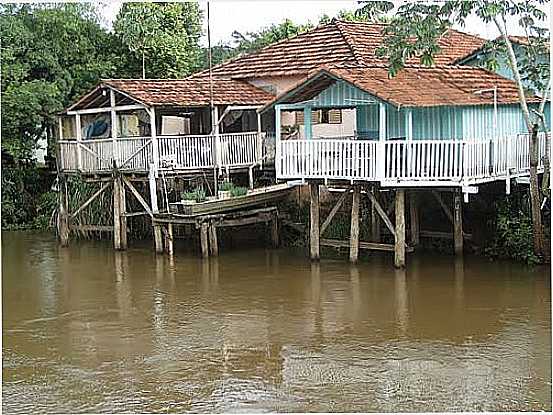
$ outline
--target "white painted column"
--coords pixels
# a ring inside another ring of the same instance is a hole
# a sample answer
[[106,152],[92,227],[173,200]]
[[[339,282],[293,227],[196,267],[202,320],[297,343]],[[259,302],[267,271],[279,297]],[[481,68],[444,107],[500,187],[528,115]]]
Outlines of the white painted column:
[[115,166],[119,166],[122,161],[120,158],[120,154],[119,149],[117,143],[117,118],[115,108],[116,104],[115,97],[115,91],[110,88],[110,104],[111,108],[110,112],[111,116],[111,128],[112,148],[113,158]]
[[405,119],[406,125],[406,137],[408,141],[412,141],[413,137],[413,128],[412,115],[412,111],[410,108],[406,110],[406,121]]
[[219,133],[220,133],[219,118],[219,112],[218,108],[215,104],[212,109],[211,117],[212,121],[212,128],[211,133],[213,136],[213,155],[214,159],[215,167],[221,167],[222,158]]
[[276,178],[279,179],[281,175],[281,168],[282,164],[281,155],[281,106],[276,104],[275,109],[275,164]]
[[261,126],[261,114],[257,111],[256,110],[257,120],[257,146],[258,144],[257,153],[257,157],[260,167],[261,169],[263,165],[263,140]]
[[387,135],[386,110],[386,104],[380,102],[379,107],[379,141],[377,147],[376,165],[377,169],[377,176],[383,181],[385,174],[385,165],[386,159],[385,148],[385,144]]
[[148,112],[150,116],[151,137],[152,145],[152,154],[154,169],[154,177],[157,177],[157,172],[160,164],[159,161],[159,150],[157,138],[156,121],[155,108],[151,107]]
[[82,168],[82,138],[81,121],[80,114],[77,113],[75,116],[76,133],[77,149],[77,166],[80,171]]

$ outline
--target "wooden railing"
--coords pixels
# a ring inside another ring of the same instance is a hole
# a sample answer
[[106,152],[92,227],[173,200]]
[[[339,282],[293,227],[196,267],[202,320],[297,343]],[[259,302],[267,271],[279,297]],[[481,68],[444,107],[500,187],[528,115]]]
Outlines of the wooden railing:
[[[359,180],[401,183],[410,182],[423,184],[427,182],[434,183],[438,181],[453,183],[481,181],[496,177],[503,177],[527,174],[529,167],[529,135],[522,135],[490,139],[391,141],[377,141],[342,139],[285,140],[277,142],[279,158],[275,161],[278,179],[318,179]],[[539,133],[538,155],[540,160],[539,168],[543,168],[543,160],[550,134]]]
[[209,168],[216,166],[225,168],[244,167],[260,163],[262,156],[262,147],[263,133],[251,132],[245,133],[210,135],[159,136],[154,140],[150,137],[127,137],[114,140],[109,138],[105,139],[84,140],[80,142],[73,140],[59,140],[62,170],[89,172],[98,172],[111,170],[116,166],[119,170],[148,171],[150,163],[155,163],[153,143],[157,143],[157,152],[159,159],[156,164],[160,168],[190,170]]

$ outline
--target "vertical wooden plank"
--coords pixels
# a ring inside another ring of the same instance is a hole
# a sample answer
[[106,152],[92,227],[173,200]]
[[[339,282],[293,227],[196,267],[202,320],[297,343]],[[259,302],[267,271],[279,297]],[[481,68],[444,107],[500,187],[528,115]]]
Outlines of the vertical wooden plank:
[[319,229],[319,185],[315,183],[309,183],[310,195],[310,252],[312,260],[318,260],[320,257],[320,249],[319,240],[320,236]]
[[462,255],[463,251],[463,238],[462,215],[462,205],[461,196],[460,192],[456,191],[454,195],[454,249],[456,255]]
[[358,259],[359,245],[359,216],[360,194],[360,185],[353,185],[352,205],[351,216],[350,241],[350,262],[356,263]]
[[202,257],[205,258],[209,257],[208,230],[208,225],[206,222],[202,222],[200,226],[200,241]]
[[[377,211],[374,203],[371,203],[371,240],[378,243],[381,239],[380,228],[380,217]],[[374,186],[371,186],[370,192],[377,201],[378,199],[379,192],[377,192]]]
[[395,224],[395,235],[394,264],[396,268],[405,268],[405,189],[396,189],[395,202],[395,213],[396,217]]
[[121,244],[121,249],[126,250],[128,246],[127,221],[127,217],[125,216],[126,210],[126,189],[124,185],[121,177],[118,178],[120,193],[120,200],[119,204],[120,212],[120,222]]
[[173,224],[169,222],[167,229],[167,237],[166,241],[167,247],[167,252],[169,256],[173,256],[174,252]]
[[77,151],[77,167],[79,171],[83,168],[82,161],[82,136],[81,119],[80,114],[75,114],[76,129]]
[[209,242],[210,254],[213,256],[218,256],[218,245],[217,228],[215,223],[211,222],[209,226]]
[[121,211],[120,206],[121,198],[120,194],[121,190],[120,181],[118,177],[114,177],[113,182],[113,234],[114,250],[121,250],[121,221],[120,223]]
[[278,218],[278,214],[275,212],[273,217],[271,221],[271,239],[273,248],[278,248],[279,246],[279,229]]
[[411,245],[415,246],[419,245],[420,241],[420,221],[419,217],[418,194],[415,192],[410,192],[410,225],[411,229],[410,233],[411,239]]
[[67,184],[65,176],[62,174],[58,174],[58,205],[58,219],[57,223],[58,231],[58,236],[61,246],[64,247],[68,246],[69,242],[69,220],[68,203],[66,189]]

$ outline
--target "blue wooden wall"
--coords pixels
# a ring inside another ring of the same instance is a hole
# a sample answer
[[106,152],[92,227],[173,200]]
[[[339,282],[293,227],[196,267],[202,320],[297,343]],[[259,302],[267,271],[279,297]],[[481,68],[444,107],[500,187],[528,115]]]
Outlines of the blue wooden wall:
[[[412,108],[413,139],[443,139],[484,138],[500,135],[506,135],[527,132],[521,110],[517,104],[498,106],[498,129],[494,131],[493,120],[494,112],[492,103],[488,105],[468,106],[449,106]],[[356,130],[363,138],[372,139],[379,139],[379,105],[382,101],[378,98],[342,80],[339,80],[307,103],[310,107],[319,108],[331,107],[336,108],[356,108],[357,112]],[[388,139],[406,137],[406,115],[408,110],[404,107],[399,108],[386,103],[387,128],[386,135]],[[546,107],[546,116],[549,132],[551,128],[550,102]]]

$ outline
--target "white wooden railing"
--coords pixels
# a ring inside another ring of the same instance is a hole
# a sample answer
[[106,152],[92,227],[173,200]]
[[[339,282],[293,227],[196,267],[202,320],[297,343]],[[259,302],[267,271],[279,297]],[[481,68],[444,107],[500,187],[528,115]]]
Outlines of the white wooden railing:
[[[391,141],[377,141],[342,139],[285,140],[277,142],[277,159],[275,163],[278,179],[317,179],[360,180],[401,183],[411,182],[422,184],[426,182],[470,183],[490,179],[527,174],[529,169],[529,137],[526,133],[507,137],[486,139]],[[543,168],[543,160],[550,134],[539,133],[538,153],[540,162],[539,168]]]
[[159,168],[170,168],[186,170],[194,170],[215,167],[248,167],[260,163],[262,158],[262,142],[264,134],[256,132],[213,135],[159,136],[154,140],[150,137],[136,137],[128,138],[84,140],[80,142],[73,140],[59,140],[61,161],[60,165],[63,170],[89,172],[111,171],[115,165],[119,170],[148,171],[150,163],[155,162],[154,158],[153,143],[157,144],[158,164]]

